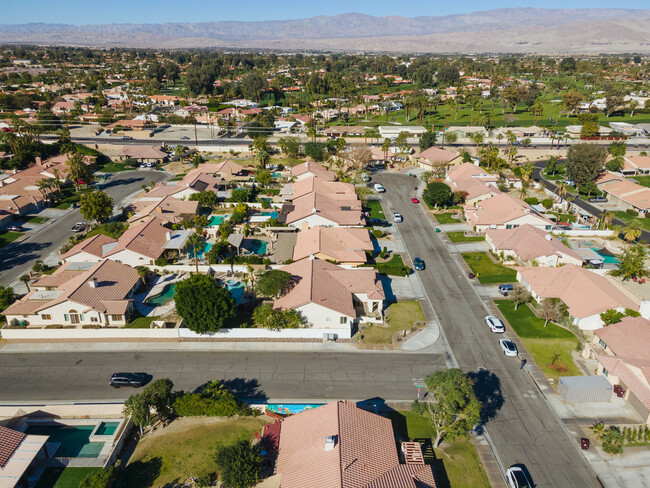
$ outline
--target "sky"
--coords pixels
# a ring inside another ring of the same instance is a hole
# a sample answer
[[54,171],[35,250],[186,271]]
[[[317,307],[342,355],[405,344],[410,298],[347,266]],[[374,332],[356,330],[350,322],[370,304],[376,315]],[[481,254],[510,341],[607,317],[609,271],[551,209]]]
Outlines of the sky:
[[603,0],[548,0],[544,2],[520,0],[498,0],[491,2],[468,0],[459,3],[437,0],[410,0],[406,2],[387,0],[234,0],[0,0],[0,24],[19,24],[35,22],[72,24],[141,23],[198,22],[230,20],[245,21],[274,20],[305,18],[320,15],[333,15],[351,12],[358,12],[376,16],[399,15],[408,17],[421,16],[434,16],[510,7],[579,8],[643,8],[643,2],[624,0],[614,2]]

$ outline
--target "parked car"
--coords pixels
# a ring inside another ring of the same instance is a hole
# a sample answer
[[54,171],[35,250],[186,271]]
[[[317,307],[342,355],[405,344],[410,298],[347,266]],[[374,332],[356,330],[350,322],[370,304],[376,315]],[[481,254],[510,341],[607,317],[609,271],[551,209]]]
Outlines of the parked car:
[[589,202],[592,203],[604,203],[608,202],[608,199],[606,197],[602,196],[596,196],[598,197],[593,197],[588,199]]
[[396,223],[398,223],[403,222],[403,218],[402,215],[396,212],[393,214],[393,218]]
[[380,184],[379,183],[375,183],[373,186],[374,190],[379,193],[383,193],[386,192],[385,188]]
[[532,481],[527,471],[523,465],[512,465],[507,471],[506,476],[508,483],[511,488],[533,488],[534,486]]
[[111,377],[109,384],[110,386],[115,388],[126,387],[135,387],[135,388],[143,386],[146,382],[147,376],[145,373],[114,373]]
[[425,269],[425,265],[424,261],[420,258],[419,257],[415,257],[413,261],[413,266],[415,270],[423,270]]
[[498,289],[499,293],[503,295],[504,296],[508,296],[508,294],[514,290],[514,285],[512,284],[501,284]]
[[506,356],[517,356],[518,352],[517,348],[515,343],[509,340],[503,339],[499,339],[499,343],[503,351]]
[[417,204],[419,203],[419,199],[417,198],[411,198],[412,203]]
[[130,136],[123,136],[122,139],[124,141],[129,141],[134,140],[134,138]]
[[74,232],[80,232],[84,230],[86,226],[84,222],[76,222],[71,229]]
[[180,139],[183,140],[188,140],[191,139],[187,136],[181,136]]
[[392,225],[387,221],[382,219],[374,218],[369,218],[367,219],[366,220],[367,224],[373,226],[386,227]]
[[491,331],[497,333],[501,333],[505,332],[505,328],[501,320],[494,316],[489,315],[484,318],[486,324],[487,324]]
[[9,231],[18,232],[24,232],[25,230],[22,226],[18,225],[13,225],[9,227],[8,228]]

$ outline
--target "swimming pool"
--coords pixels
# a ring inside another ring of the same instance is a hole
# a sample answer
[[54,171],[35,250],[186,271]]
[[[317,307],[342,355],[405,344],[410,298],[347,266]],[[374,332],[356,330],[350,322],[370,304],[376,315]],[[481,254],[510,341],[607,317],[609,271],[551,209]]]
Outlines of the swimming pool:
[[120,422],[101,422],[98,427],[94,435],[113,435],[120,424]]
[[[205,253],[209,252],[212,247],[213,243],[206,243],[204,246],[203,250],[199,250],[197,254],[199,259],[203,259]],[[189,253],[189,257],[194,260],[194,250],[190,249]]]
[[169,283],[163,288],[159,294],[153,296],[146,299],[145,303],[150,305],[161,306],[166,304],[173,300],[174,295],[175,291],[175,287],[176,283]]
[[601,248],[595,247],[590,248],[595,252],[600,255],[604,264],[618,264],[619,260],[613,256],[609,255],[599,252]]
[[212,215],[210,219],[208,226],[217,226],[219,225],[230,218],[230,215]]
[[237,304],[242,304],[245,300],[245,287],[244,283],[234,279],[230,279],[225,281],[225,287],[230,291],[231,295]]
[[85,425],[71,426],[60,424],[36,425],[32,424],[27,427],[25,434],[30,435],[44,435],[49,436],[47,443],[60,443],[53,457],[74,457],[97,458],[104,446],[105,442],[90,442],[89,438],[96,425]]
[[282,176],[282,173],[278,172],[273,172],[271,176],[274,178],[278,178]]
[[267,409],[272,412],[275,412],[279,414],[295,414],[300,413],[307,410],[311,410],[319,407],[324,404],[268,404]]
[[257,239],[245,239],[243,243],[243,247],[248,251],[253,254],[266,254],[268,242]]

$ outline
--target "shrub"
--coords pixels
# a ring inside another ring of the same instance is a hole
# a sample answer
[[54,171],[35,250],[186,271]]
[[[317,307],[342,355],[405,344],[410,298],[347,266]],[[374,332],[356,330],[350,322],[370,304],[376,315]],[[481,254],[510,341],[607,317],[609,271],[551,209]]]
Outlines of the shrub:
[[541,203],[544,208],[549,209],[553,206],[553,200],[549,198],[542,200]]
[[110,467],[94,471],[84,478],[80,485],[80,488],[111,488],[113,487],[117,477],[117,469],[114,467]]
[[182,393],[173,401],[173,409],[177,416],[215,416],[254,415],[256,411],[252,409],[246,404],[237,400],[233,394],[224,388],[223,384],[219,380],[211,382],[204,386],[200,392],[196,393]]
[[383,232],[380,230],[376,229],[372,231],[373,238],[374,237],[378,239],[382,237],[383,236]]
[[231,445],[222,447],[217,451],[216,462],[221,471],[221,480],[223,488],[249,488],[254,486],[259,482],[263,458],[260,453],[260,449],[259,445],[254,446],[247,440],[241,440]]
[[155,260],[155,265],[158,266],[167,266],[169,263],[166,257],[162,256],[161,256]]
[[265,199],[262,199],[261,202],[261,207],[262,209],[266,209],[270,208],[270,204],[269,200]]
[[530,205],[538,205],[539,203],[539,199],[536,197],[529,197],[524,199],[525,202]]
[[627,209],[626,212],[626,214],[631,216],[636,217],[638,216],[638,212],[636,210],[632,209]]

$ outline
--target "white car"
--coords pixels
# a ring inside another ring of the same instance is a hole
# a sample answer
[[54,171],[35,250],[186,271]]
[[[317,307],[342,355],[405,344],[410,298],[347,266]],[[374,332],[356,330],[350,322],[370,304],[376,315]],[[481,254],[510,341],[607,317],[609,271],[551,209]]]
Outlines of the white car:
[[403,218],[400,213],[395,212],[393,215],[394,222],[398,223],[403,222]]
[[385,188],[380,184],[379,183],[375,183],[373,187],[376,192],[381,193],[382,193],[386,192]]
[[515,343],[509,340],[505,339],[500,339],[499,343],[503,351],[506,356],[516,356],[518,355],[518,351]]
[[533,488],[534,486],[532,481],[526,471],[522,467],[521,465],[512,465],[507,471],[506,476],[508,483],[511,488]]
[[497,333],[501,333],[505,332],[505,328],[504,325],[501,320],[494,316],[489,315],[484,318],[485,322],[491,330],[493,332]]

